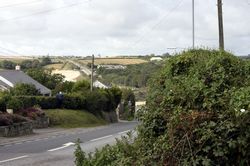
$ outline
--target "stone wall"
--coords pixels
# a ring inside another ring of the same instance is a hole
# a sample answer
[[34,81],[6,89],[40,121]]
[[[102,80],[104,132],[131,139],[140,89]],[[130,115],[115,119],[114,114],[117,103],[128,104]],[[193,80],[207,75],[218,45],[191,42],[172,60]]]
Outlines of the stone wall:
[[8,126],[1,126],[0,129],[0,136],[7,137],[12,137],[31,134],[33,133],[33,126],[32,122],[24,122],[22,123],[18,123]]
[[49,126],[49,118],[47,117],[41,117],[37,119],[38,120],[33,121],[33,128],[38,129],[44,128],[48,128]]

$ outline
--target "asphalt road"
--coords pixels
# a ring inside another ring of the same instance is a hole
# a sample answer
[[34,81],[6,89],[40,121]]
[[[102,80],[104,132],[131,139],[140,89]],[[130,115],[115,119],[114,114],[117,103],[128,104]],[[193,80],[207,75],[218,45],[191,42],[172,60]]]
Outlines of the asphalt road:
[[91,130],[87,132],[83,132],[67,133],[61,135],[49,137],[41,139],[30,140],[22,142],[17,142],[14,144],[7,144],[3,146],[0,146],[0,166],[51,166],[49,165],[58,166],[69,166],[74,165],[74,157],[73,153],[75,148],[74,143],[78,138],[82,141],[81,146],[85,152],[90,152],[107,144],[111,144],[115,143],[115,138],[119,138],[124,135],[129,131],[131,131],[137,126],[137,122],[122,122],[120,123],[113,124],[103,128],[98,128],[95,130]]

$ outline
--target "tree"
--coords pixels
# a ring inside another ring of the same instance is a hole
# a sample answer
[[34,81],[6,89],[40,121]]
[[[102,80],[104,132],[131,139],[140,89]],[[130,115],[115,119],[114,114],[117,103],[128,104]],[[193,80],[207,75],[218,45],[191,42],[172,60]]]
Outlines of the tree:
[[88,91],[90,88],[90,83],[86,80],[82,80],[77,82],[76,82],[72,88],[72,92],[81,92]]
[[64,78],[64,76],[60,74],[52,74],[52,71],[51,70],[37,69],[29,69],[28,71],[27,69],[27,74],[34,79],[48,88],[53,90],[54,89],[55,89],[58,84],[63,82]]
[[66,81],[64,82],[62,82],[56,85],[55,89],[53,93],[55,94],[59,92],[67,93],[71,93],[72,91],[72,89],[75,83],[74,82]]
[[13,62],[8,60],[5,60],[1,62],[1,67],[5,69],[15,69],[15,67],[17,64]]
[[42,59],[41,65],[44,66],[52,63],[51,58],[48,56],[44,57]]
[[13,88],[10,89],[10,94],[14,96],[21,96],[25,95],[26,96],[30,96],[41,95],[40,91],[36,89],[35,85],[31,84],[20,83],[16,84]]
[[40,64],[39,60],[25,60],[23,61],[22,61],[20,65],[22,69],[39,68],[41,67],[41,62]]

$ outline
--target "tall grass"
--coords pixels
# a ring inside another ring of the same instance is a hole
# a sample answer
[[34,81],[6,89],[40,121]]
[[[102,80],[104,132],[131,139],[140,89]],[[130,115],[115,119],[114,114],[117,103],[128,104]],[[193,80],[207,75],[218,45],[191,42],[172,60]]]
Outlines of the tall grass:
[[50,119],[50,125],[54,127],[70,128],[87,127],[91,127],[103,125],[107,124],[107,122],[102,119],[102,118],[94,116],[94,115],[88,112],[79,110],[74,110],[56,109],[53,109],[49,110],[45,110],[46,114]]

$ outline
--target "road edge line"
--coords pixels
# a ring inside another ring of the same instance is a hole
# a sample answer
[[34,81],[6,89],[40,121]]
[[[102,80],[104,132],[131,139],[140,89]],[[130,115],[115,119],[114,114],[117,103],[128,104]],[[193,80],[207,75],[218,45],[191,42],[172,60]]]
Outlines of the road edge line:
[[29,157],[28,155],[24,155],[24,156],[17,157],[5,160],[0,161],[0,164],[3,163],[16,160]]

